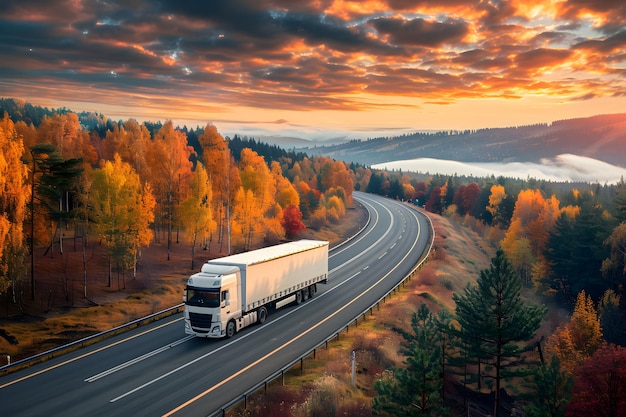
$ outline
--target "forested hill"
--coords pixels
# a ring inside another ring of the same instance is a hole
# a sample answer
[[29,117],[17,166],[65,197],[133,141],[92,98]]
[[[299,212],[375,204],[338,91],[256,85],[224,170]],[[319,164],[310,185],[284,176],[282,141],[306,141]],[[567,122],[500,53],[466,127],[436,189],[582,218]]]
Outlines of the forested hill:
[[367,165],[405,159],[426,158],[433,158],[471,162],[538,162],[542,158],[551,158],[560,154],[569,153],[593,158],[621,166],[625,165],[624,154],[626,147],[626,113],[556,121],[550,124],[539,124],[526,126],[475,130],[417,133],[388,138],[377,138],[365,140],[354,140],[344,144],[331,146],[323,146],[307,149],[307,153],[314,155],[322,155],[350,162],[357,162]]

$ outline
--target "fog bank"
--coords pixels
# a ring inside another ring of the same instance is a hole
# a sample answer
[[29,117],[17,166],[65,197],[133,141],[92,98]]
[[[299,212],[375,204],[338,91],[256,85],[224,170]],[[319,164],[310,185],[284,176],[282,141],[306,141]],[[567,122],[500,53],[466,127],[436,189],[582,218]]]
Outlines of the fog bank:
[[544,158],[539,163],[525,162],[497,163],[473,163],[427,158],[421,158],[410,160],[401,160],[372,165],[373,169],[390,170],[398,170],[422,173],[450,175],[462,175],[480,177],[501,176],[522,179],[534,178],[539,180],[598,183],[603,184],[615,184],[622,178],[626,178],[626,168],[613,165],[596,159],[570,154],[562,154],[552,159]]

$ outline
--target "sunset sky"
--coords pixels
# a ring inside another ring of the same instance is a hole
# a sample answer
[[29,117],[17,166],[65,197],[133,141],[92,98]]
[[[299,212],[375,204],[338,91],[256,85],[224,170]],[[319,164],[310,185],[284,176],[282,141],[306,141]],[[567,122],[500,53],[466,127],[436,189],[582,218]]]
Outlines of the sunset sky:
[[344,134],[349,137],[370,137],[419,130],[466,129],[520,125],[608,113],[626,113],[626,0],[529,1],[397,0],[352,1],[348,0],[230,0],[226,1],[144,0],[83,1],[79,0],[3,0],[0,12],[0,97],[22,98],[36,105],[100,112],[114,119],[173,120],[175,124],[199,125],[214,124],[222,134],[272,134],[313,138]]

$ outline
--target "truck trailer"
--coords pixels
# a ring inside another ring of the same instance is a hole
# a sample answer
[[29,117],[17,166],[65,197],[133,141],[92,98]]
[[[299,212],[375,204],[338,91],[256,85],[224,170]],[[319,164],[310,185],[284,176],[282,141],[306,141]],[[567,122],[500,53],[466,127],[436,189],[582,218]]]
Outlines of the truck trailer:
[[188,279],[183,298],[185,305],[184,318],[186,334],[209,338],[232,337],[236,332],[253,323],[263,324],[267,319],[269,313],[275,309],[291,303],[299,304],[314,296],[317,291],[317,284],[328,280],[328,252],[329,242],[314,240],[300,240],[211,260],[203,265],[200,272],[193,275]]

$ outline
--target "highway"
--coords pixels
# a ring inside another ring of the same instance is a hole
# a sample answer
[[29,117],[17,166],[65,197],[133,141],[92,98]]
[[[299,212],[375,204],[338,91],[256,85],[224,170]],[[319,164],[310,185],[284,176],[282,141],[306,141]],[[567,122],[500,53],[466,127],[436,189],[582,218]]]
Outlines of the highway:
[[298,306],[288,306],[271,313],[266,324],[247,327],[230,339],[218,340],[194,338],[185,335],[181,313],[132,330],[90,346],[0,378],[0,414],[6,416],[202,416],[211,415],[219,409],[344,327],[391,289],[409,273],[430,244],[429,224],[425,216],[409,206],[388,199],[361,193],[354,193],[355,199],[365,206],[370,214],[370,221],[363,231],[347,242],[332,249],[329,254],[329,279],[327,285],[319,285],[315,297]]

